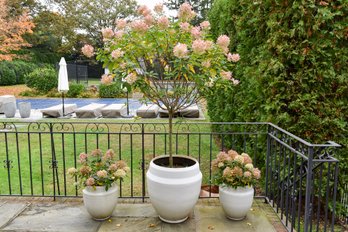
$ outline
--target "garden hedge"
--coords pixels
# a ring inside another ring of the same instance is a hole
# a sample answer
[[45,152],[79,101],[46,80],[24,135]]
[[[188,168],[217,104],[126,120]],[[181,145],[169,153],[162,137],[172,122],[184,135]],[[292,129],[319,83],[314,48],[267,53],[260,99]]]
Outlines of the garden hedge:
[[[242,58],[233,76],[241,81],[239,87],[223,90],[216,88],[213,94],[207,98],[209,115],[212,121],[265,121],[272,122],[301,137],[313,143],[321,143],[331,140],[347,146],[348,130],[348,40],[347,28],[348,22],[348,4],[347,0],[327,1],[281,1],[269,0],[259,1],[215,0],[209,16],[215,39],[221,34],[228,34],[237,45],[230,49],[236,49]],[[339,151],[338,157],[340,162],[339,191],[344,192],[343,185],[348,182],[348,149],[345,147]]]
[[0,62],[0,86],[9,85],[21,84],[25,83],[25,75],[29,74],[31,72],[36,68],[39,66],[33,63],[21,60],[15,60],[13,61],[4,61]]

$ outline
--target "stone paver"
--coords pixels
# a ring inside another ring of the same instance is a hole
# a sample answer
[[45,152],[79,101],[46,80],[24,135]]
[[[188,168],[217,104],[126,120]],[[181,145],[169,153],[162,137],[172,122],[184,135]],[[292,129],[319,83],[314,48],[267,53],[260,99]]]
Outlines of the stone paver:
[[87,213],[82,205],[78,206],[68,206],[64,204],[50,204],[44,203],[42,204],[32,204],[3,229],[3,231],[67,231],[82,232],[97,231],[97,230],[101,223],[93,220],[91,218]]
[[24,210],[30,204],[24,203],[8,203],[4,201],[5,202],[0,202],[0,228],[2,228]]
[[220,207],[218,199],[209,199],[199,200],[194,210],[186,222],[178,224],[168,224],[159,220],[155,211],[149,202],[142,203],[134,200],[124,200],[119,203],[110,219],[103,222],[98,222],[93,220],[86,211],[80,199],[73,200],[71,199],[59,200],[52,202],[46,200],[26,202],[22,200],[4,200],[0,199],[0,226],[0,231],[45,231],[54,232],[66,231],[107,232],[111,231],[138,232],[193,232],[197,231],[202,232],[209,232],[213,231],[220,232],[230,231],[253,232],[279,232],[278,228],[281,223],[275,220],[276,216],[269,205],[262,203],[264,201],[255,199],[252,210],[248,214],[245,220],[239,221],[232,221],[226,218],[222,208]]

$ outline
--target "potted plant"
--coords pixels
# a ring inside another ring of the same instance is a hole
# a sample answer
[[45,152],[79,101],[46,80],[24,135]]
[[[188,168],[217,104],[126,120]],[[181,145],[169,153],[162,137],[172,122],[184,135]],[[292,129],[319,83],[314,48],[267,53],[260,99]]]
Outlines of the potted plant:
[[252,163],[252,160],[249,155],[245,153],[239,154],[235,150],[230,150],[227,152],[220,152],[217,156],[217,158],[212,161],[213,179],[215,184],[219,185],[219,197],[222,207],[226,214],[227,218],[234,220],[241,220],[245,218],[252,205],[254,194],[254,186],[260,178],[261,174],[259,169],[254,167]]
[[[199,196],[202,177],[197,160],[191,157],[179,156],[173,153],[173,117],[177,112],[197,103],[201,97],[216,85],[223,85],[232,86],[238,84],[238,80],[232,78],[232,68],[239,59],[239,55],[229,53],[228,47],[231,40],[226,35],[222,35],[214,42],[209,34],[210,23],[206,20],[198,26],[194,26],[189,23],[196,15],[188,3],[183,3],[180,8],[176,19],[171,20],[164,15],[162,4],[155,5],[154,13],[144,5],[138,8],[139,17],[129,22],[124,19],[117,20],[116,29],[107,28],[102,31],[104,44],[104,48],[97,50],[97,60],[101,61],[111,72],[103,78],[103,82],[124,79],[126,88],[136,88],[142,91],[146,101],[157,105],[168,113],[168,154],[154,158],[150,163],[147,175],[147,183],[149,196],[154,207],[163,221],[174,223],[182,222],[186,219],[197,201]],[[81,51],[88,57],[94,56],[94,48],[90,45],[85,45]]]
[[79,157],[81,165],[79,169],[73,167],[68,169],[67,173],[78,180],[78,185],[86,187],[83,190],[83,198],[84,204],[89,214],[96,220],[105,220],[110,217],[117,203],[118,195],[118,187],[115,182],[124,178],[130,170],[126,163],[122,160],[116,160],[115,157],[114,151],[110,149],[103,154],[101,150],[97,149],[88,154],[81,153]]

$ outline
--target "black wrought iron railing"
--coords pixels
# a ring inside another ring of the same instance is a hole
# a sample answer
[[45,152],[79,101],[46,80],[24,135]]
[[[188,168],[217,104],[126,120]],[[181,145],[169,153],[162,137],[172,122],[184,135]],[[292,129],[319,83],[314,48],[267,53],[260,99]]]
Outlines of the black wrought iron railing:
[[[259,197],[263,197],[273,208],[289,231],[308,231],[333,230],[335,222],[335,212],[338,175],[338,160],[334,158],[334,151],[340,146],[332,142],[318,145],[309,143],[270,123],[215,123],[195,122],[193,123],[176,123],[174,129],[174,150],[176,154],[187,155],[194,157],[199,161],[203,177],[203,184],[211,187],[211,162],[220,151],[232,148],[239,152],[246,152],[253,158],[255,166],[261,168],[263,178],[257,192]],[[78,166],[78,160],[80,152],[89,152],[97,148],[102,150],[113,149],[120,159],[126,160],[131,169],[130,175],[120,185],[120,197],[127,198],[147,198],[147,193],[145,176],[148,164],[153,157],[168,153],[168,125],[164,123],[121,123],[53,121],[33,122],[13,122],[7,121],[0,123],[0,159],[3,163],[3,168],[0,168],[0,195],[7,196],[79,197],[82,193],[74,184],[75,180],[69,178],[66,173],[68,168]]]

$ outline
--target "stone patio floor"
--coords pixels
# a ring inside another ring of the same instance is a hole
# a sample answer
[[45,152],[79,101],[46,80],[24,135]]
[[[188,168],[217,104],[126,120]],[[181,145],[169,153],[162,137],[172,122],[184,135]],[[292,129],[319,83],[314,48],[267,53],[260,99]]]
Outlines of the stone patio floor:
[[228,220],[225,216],[218,199],[200,199],[196,205],[188,220],[180,224],[168,224],[159,220],[154,209],[148,200],[144,203],[137,199],[120,199],[112,216],[109,220],[101,222],[95,221],[90,218],[83,205],[81,198],[59,198],[54,201],[50,198],[0,197],[0,231],[38,231],[63,232],[67,231],[78,232],[92,232],[96,231],[100,232],[115,231],[138,232],[145,231],[181,232],[208,231],[225,232],[229,231],[244,232],[280,232],[287,231],[281,223],[279,219],[270,206],[261,199],[255,199],[252,208],[245,219],[241,221],[234,221]]

